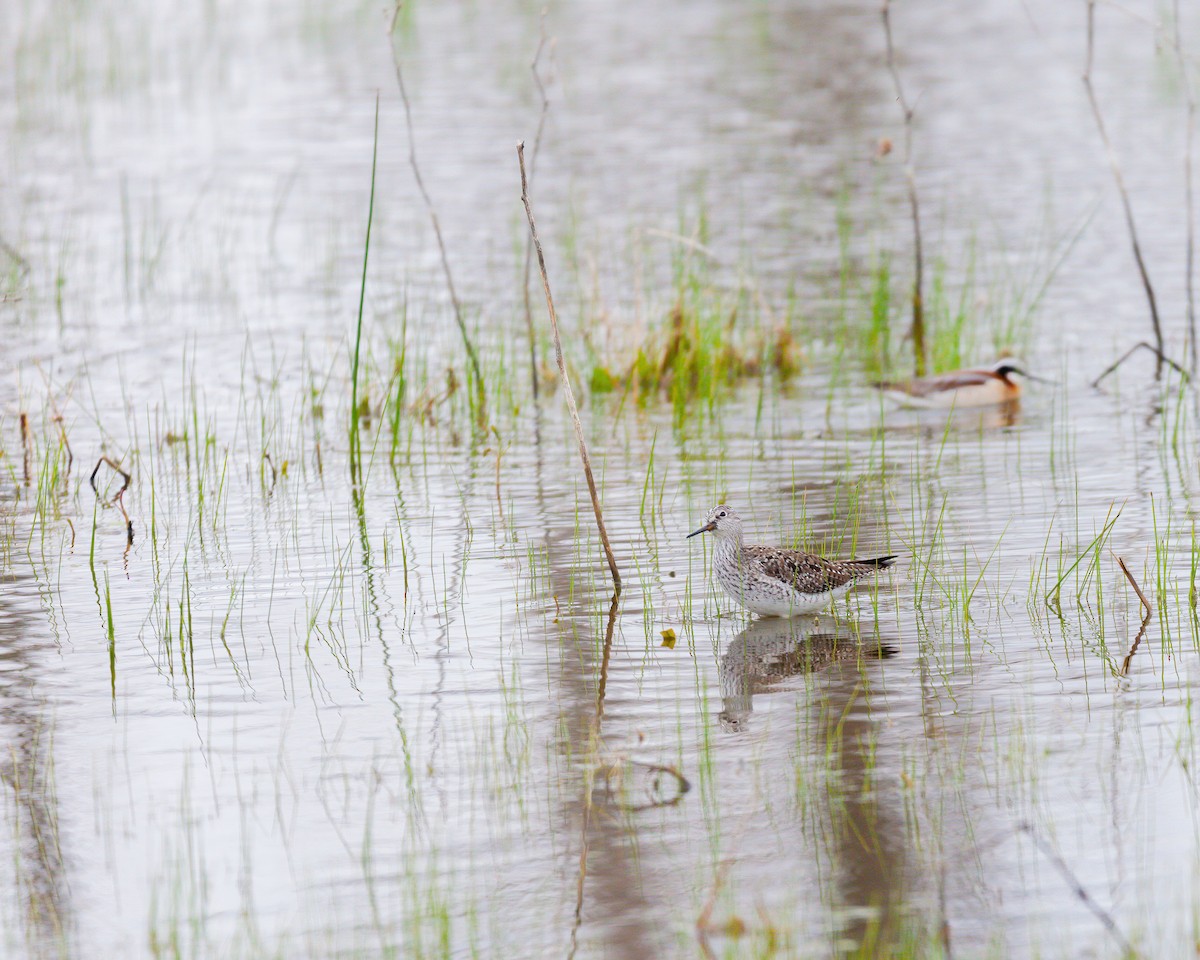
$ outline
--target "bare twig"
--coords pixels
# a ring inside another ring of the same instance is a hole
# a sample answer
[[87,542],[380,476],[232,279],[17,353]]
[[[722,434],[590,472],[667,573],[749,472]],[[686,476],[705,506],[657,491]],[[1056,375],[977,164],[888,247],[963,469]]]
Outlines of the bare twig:
[[64,480],[68,478],[73,465],[73,455],[65,429],[63,418],[61,414],[55,414],[54,421],[58,427],[60,434],[60,439],[63,446],[66,450],[68,457],[67,466],[64,475]]
[[567,405],[573,422],[585,475],[600,537],[617,594],[621,593],[621,579],[606,529],[581,422],[565,363],[555,308],[552,297],[541,244],[536,231],[536,227],[528,192],[527,178],[524,157],[524,140],[517,145],[522,191],[521,197],[526,213],[537,258],[553,333],[556,359],[564,389]]
[[495,493],[500,520],[503,525],[505,520],[505,516],[501,492],[501,462],[502,456],[505,451],[505,446],[498,430],[493,425],[491,429],[496,443],[495,453],[496,457],[495,482]]
[[1119,566],[1137,595],[1144,609],[1144,615],[1139,629],[1123,662],[1121,670],[1121,675],[1127,675],[1129,670],[1132,659],[1137,650],[1149,624],[1152,618],[1153,608],[1138,584],[1122,558],[1118,555],[1116,558]]
[[1122,557],[1118,556],[1116,557],[1119,566],[1134,590],[1144,608],[1146,618],[1149,618],[1153,612],[1153,608],[1128,568]]
[[1132,660],[1144,636],[1151,618],[1148,613],[1143,619],[1140,626],[1124,659],[1122,665],[1120,672],[1122,676],[1128,675]]
[[[624,812],[631,813],[678,804],[691,789],[690,781],[676,768],[670,765],[654,764],[631,759],[624,760],[631,768],[644,770],[652,775],[647,790],[647,800],[639,803],[629,803],[615,797],[612,780],[623,777],[623,764],[619,762],[610,763],[603,770],[606,788],[613,806]],[[664,792],[662,785],[665,777],[671,785],[671,792]]]
[[28,414],[22,410],[19,416],[21,439],[23,454],[23,477],[26,487],[31,483],[31,450],[32,442],[28,420]]
[[[534,329],[531,301],[530,282],[533,248],[532,240],[527,241],[524,274],[524,304],[529,344],[532,389],[535,402],[539,396],[539,382],[537,358],[537,344]],[[530,157],[529,171],[531,179],[535,170],[549,105],[545,87],[538,71],[538,65],[547,39],[545,31],[545,9],[542,13],[541,33],[538,46],[531,64],[531,71],[541,99],[541,107],[538,124]]]
[[1154,352],[1157,359],[1155,379],[1161,378],[1165,357],[1162,329],[1155,293],[1143,256],[1138,237],[1131,204],[1121,169],[1106,128],[1092,81],[1092,69],[1094,57],[1094,28],[1096,0],[1087,0],[1087,41],[1085,70],[1082,79],[1090,105],[1121,200],[1133,253],[1149,306],[1155,342]]
[[912,294],[912,315],[911,336],[913,344],[915,376],[923,376],[926,371],[925,329],[923,303],[923,245],[919,205],[914,167],[912,159],[912,137],[915,105],[909,103],[905,95],[895,60],[890,17],[890,0],[883,0],[881,12],[886,42],[886,62],[904,118],[904,144],[903,159],[914,237],[914,278]]
[[1129,349],[1116,361],[1109,366],[1096,378],[1090,384],[1095,389],[1108,376],[1112,373],[1134,353],[1140,349],[1146,349],[1153,353],[1158,360],[1159,370],[1164,363],[1178,372],[1186,381],[1190,382],[1191,378],[1188,372],[1173,360],[1165,355],[1156,347],[1145,341],[1141,341]]
[[264,452],[261,457],[270,469],[271,473],[271,482],[268,491],[268,498],[273,494],[277,483],[278,475],[278,471],[269,452]]
[[1136,956],[1132,945],[1119,928],[1111,914],[1098,904],[1088,893],[1081,882],[1054,848],[1038,834],[1031,824],[1024,822],[1017,827],[1028,836],[1037,848],[1056,869],[1078,899],[1099,919],[1106,929],[1121,947],[1125,956]]
[[1188,340],[1188,355],[1190,370],[1195,373],[1198,366],[1198,353],[1194,277],[1195,245],[1193,176],[1193,149],[1196,126],[1196,103],[1188,75],[1188,63],[1183,51],[1180,0],[1174,0],[1173,8],[1174,22],[1173,42],[1186,106],[1185,147],[1184,163],[1186,234],[1185,283],[1187,306]]
[[101,466],[106,465],[123,477],[123,484],[111,501],[120,508],[125,522],[127,536],[126,553],[133,542],[134,536],[133,524],[123,503],[123,495],[129,487],[132,479],[131,474],[124,470],[108,456],[102,456],[97,462],[89,478],[90,484],[98,499],[100,494],[96,484],[96,477]]
[[718,898],[733,864],[733,860],[725,860],[720,862],[715,873],[713,882],[708,896],[696,920],[695,929],[698,942],[706,958],[715,958],[715,954],[712,949],[709,940],[709,934],[719,929],[712,923],[712,915]]
[[403,0],[396,3],[388,33],[395,73],[404,109],[409,148],[409,162],[432,224],[439,250],[441,262],[454,312],[457,325],[466,351],[475,385],[473,405],[477,425],[481,426],[487,423],[486,402],[486,390],[477,354],[467,328],[462,307],[455,288],[439,220],[430,195],[424,183],[417,160],[410,104],[404,80],[400,57],[397,48],[395,35],[403,5]]
[[938,889],[938,903],[940,920],[938,930],[938,938],[945,960],[953,960],[953,953],[951,939],[951,930],[946,901],[946,870],[944,862],[939,870]]
[[[578,947],[578,933],[582,925],[584,897],[587,875],[587,865],[590,848],[590,829],[593,801],[594,769],[589,768],[584,777],[580,834],[580,848],[574,921],[570,937],[571,947],[568,953],[568,960],[573,960]],[[593,750],[600,739],[600,731],[603,718],[609,665],[616,619],[619,610],[620,584],[612,596],[608,613],[598,683],[595,709],[589,732],[589,745]],[[522,161],[522,175],[524,168]]]
[[123,484],[117,495],[123,494],[126,489],[130,486],[132,478],[130,473],[124,470],[108,456],[102,456],[97,462],[89,478],[89,482],[94,492],[99,498],[99,493],[96,483],[96,477],[101,466],[106,465],[123,477]]

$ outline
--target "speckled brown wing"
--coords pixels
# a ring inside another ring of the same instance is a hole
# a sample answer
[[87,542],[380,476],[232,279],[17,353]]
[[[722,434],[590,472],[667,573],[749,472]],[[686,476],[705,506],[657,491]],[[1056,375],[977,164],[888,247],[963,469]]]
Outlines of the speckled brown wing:
[[745,548],[745,555],[755,561],[768,576],[788,583],[803,594],[818,594],[840,588],[881,568],[889,566],[895,560],[892,556],[865,560],[841,561],[831,561],[799,551],[788,551],[766,547],[750,546]]

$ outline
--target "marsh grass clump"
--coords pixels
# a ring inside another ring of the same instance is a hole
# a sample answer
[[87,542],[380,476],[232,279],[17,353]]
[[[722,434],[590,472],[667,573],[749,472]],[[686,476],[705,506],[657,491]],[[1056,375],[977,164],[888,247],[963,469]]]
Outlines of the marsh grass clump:
[[[778,307],[766,296],[755,274],[753,253],[747,252],[740,262],[725,261],[711,245],[703,201],[695,220],[683,218],[678,231],[647,230],[641,235],[666,239],[671,247],[664,263],[656,250],[640,247],[633,252],[637,278],[662,275],[668,290],[661,299],[656,297],[614,336],[596,337],[597,333],[614,334],[613,316],[601,306],[590,301],[590,323],[580,332],[588,353],[580,376],[593,394],[619,393],[623,399],[631,396],[644,405],[666,400],[679,411],[701,402],[714,403],[725,390],[742,380],[771,376],[781,382],[790,379],[801,367],[801,355],[794,327],[797,298],[786,294]],[[578,255],[568,252],[568,260],[578,263]]]
[[787,323],[766,329],[761,326],[745,335],[739,328],[740,307],[707,309],[680,299],[670,308],[661,327],[651,330],[623,373],[615,375],[601,363],[593,367],[589,383],[594,394],[623,389],[646,401],[663,396],[679,411],[698,400],[713,402],[722,390],[744,379],[773,374],[782,381],[791,378],[799,368],[798,346]]

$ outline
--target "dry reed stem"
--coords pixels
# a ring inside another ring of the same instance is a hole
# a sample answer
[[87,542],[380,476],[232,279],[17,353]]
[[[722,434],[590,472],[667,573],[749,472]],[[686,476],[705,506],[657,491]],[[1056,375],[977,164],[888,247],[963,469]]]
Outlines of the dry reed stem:
[[501,485],[501,461],[504,450],[504,445],[499,433],[494,426],[491,428],[496,443],[495,456],[496,454],[495,477],[495,493],[501,525],[505,522],[505,514],[502,500]]
[[475,383],[476,403],[475,416],[478,427],[486,424],[486,389],[476,351],[467,329],[461,304],[456,291],[440,224],[432,199],[423,181],[416,153],[410,102],[408,97],[399,55],[396,48],[395,33],[403,6],[402,0],[395,5],[388,33],[394,69],[403,105],[409,146],[409,162],[419,191],[422,197],[433,227],[439,251],[442,266],[457,325],[468,357]]
[[720,892],[733,865],[733,860],[724,860],[719,863],[708,895],[696,920],[695,928],[698,941],[706,956],[710,957],[714,956],[708,941],[708,933],[716,931],[711,919]]
[[23,454],[23,478],[26,486],[31,484],[31,448],[32,442],[28,420],[28,414],[22,410],[19,416],[20,431]]
[[582,426],[565,363],[557,319],[544,259],[543,249],[537,234],[535,222],[529,197],[524,156],[524,141],[520,141],[517,146],[522,191],[521,198],[525,209],[538,262],[552,328],[556,359],[564,389],[567,404],[574,427],[599,534],[613,580],[617,597],[622,589],[621,579],[606,529]]
[[1087,41],[1085,70],[1082,79],[1090,105],[1121,200],[1132,250],[1149,306],[1156,347],[1154,351],[1157,359],[1155,378],[1160,379],[1165,358],[1163,336],[1155,292],[1144,259],[1138,237],[1131,203],[1118,160],[1107,131],[1092,80],[1092,69],[1094,57],[1094,29],[1096,0],[1087,0]]
[[1139,629],[1125,657],[1120,671],[1122,675],[1127,675],[1129,670],[1132,659],[1138,648],[1145,634],[1147,627],[1151,620],[1153,612],[1153,608],[1120,555],[1115,557],[1120,568],[1136,593],[1144,609],[1144,615]]
[[[526,248],[523,289],[525,313],[529,345],[531,378],[533,396],[535,401],[539,398],[539,384],[536,340],[532,312],[530,285],[533,249],[532,240],[528,240]],[[549,105],[547,94],[538,70],[538,65],[547,40],[545,29],[546,9],[542,10],[541,33],[538,45],[530,68],[541,99],[541,108],[529,166],[531,179],[535,170]]]
[[886,62],[904,118],[904,146],[903,161],[914,236],[914,277],[912,297],[912,323],[910,334],[913,342],[915,375],[919,377],[926,374],[926,358],[925,331],[923,300],[923,244],[918,194],[912,157],[912,136],[915,105],[911,105],[906,98],[895,61],[890,16],[890,0],[883,0],[881,12],[886,42]]
[[271,481],[268,493],[268,498],[272,495],[276,487],[278,476],[278,471],[269,452],[263,452],[262,459],[270,469],[271,473]]
[[1124,353],[1120,358],[1110,365],[1096,378],[1089,385],[1094,388],[1098,387],[1101,381],[1111,374],[1133,354],[1140,349],[1146,349],[1156,355],[1160,368],[1163,363],[1177,371],[1188,383],[1192,378],[1186,370],[1151,344],[1145,341],[1140,341]]
[[62,415],[56,413],[53,419],[59,430],[61,443],[65,448],[68,455],[68,460],[64,478],[69,478],[73,463],[74,458],[65,429]]
[[129,487],[132,479],[131,474],[124,470],[108,456],[102,456],[97,462],[89,478],[90,484],[98,499],[100,495],[96,483],[96,477],[101,466],[106,465],[123,477],[123,484],[111,502],[116,504],[120,508],[125,522],[127,536],[126,553],[133,542],[134,536],[133,524],[123,503],[123,495]]
[[938,892],[938,904],[939,914],[938,939],[941,946],[944,960],[953,960],[954,956],[951,941],[951,928],[947,910],[946,895],[946,871],[944,863],[939,871]]
[[1195,244],[1193,170],[1194,139],[1196,128],[1196,104],[1188,74],[1188,63],[1183,51],[1180,0],[1174,0],[1173,8],[1174,24],[1173,43],[1186,105],[1185,149],[1184,160],[1186,233],[1185,262],[1185,281],[1188,333],[1188,356],[1190,369],[1195,374],[1198,364],[1198,352],[1194,280]]
[[1078,878],[1062,858],[1036,831],[1030,822],[1021,822],[1017,828],[1028,836],[1037,848],[1056,869],[1078,899],[1097,917],[1120,946],[1125,957],[1138,956],[1129,941],[1121,931],[1111,914],[1098,904],[1088,893]]
[[[635,760],[627,757],[609,763],[604,769],[604,776],[607,796],[615,809],[628,813],[639,812],[655,808],[673,806],[679,803],[691,789],[691,784],[684,774],[674,766]],[[641,803],[627,803],[614,795],[613,778],[621,776],[621,767],[625,762],[632,768],[639,768],[653,775],[651,782],[651,789],[647,791],[648,800]],[[661,783],[664,776],[674,782],[674,794],[664,795],[661,789]]]
[[1129,649],[1122,663],[1120,673],[1123,677],[1128,675],[1132,660],[1137,651],[1144,636],[1148,625],[1151,619],[1148,613],[1142,621],[1139,629],[1135,636]]
[[[584,896],[587,873],[587,863],[590,846],[589,834],[591,821],[594,767],[584,774],[584,791],[582,799],[581,839],[574,920],[571,935],[571,948],[568,954],[568,960],[574,957],[578,944],[578,933],[582,924]],[[599,742],[601,726],[604,714],[604,706],[614,630],[619,606],[620,590],[619,583],[611,599],[607,617],[594,716],[589,733],[589,746],[593,748]],[[518,147],[523,179],[524,173],[522,142]],[[538,250],[540,258],[541,247],[539,243]]]
[[1128,568],[1122,557],[1118,556],[1116,558],[1119,566],[1134,590],[1144,608],[1146,618],[1149,618],[1153,612],[1153,608]]

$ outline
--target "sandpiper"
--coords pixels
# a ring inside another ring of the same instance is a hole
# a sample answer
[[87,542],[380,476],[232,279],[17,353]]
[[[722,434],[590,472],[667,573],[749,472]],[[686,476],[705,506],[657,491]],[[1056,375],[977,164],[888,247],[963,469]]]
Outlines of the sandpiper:
[[832,561],[798,550],[764,546],[744,546],[742,520],[729,505],[719,504],[710,511],[703,526],[687,537],[713,531],[716,536],[713,564],[717,579],[726,593],[752,612],[764,616],[789,616],[822,610],[833,600],[843,597],[857,581],[891,565],[896,560],[894,556],[858,560]]
[[1040,379],[1025,372],[1015,360],[1006,357],[988,367],[957,370],[929,378],[919,378],[903,381],[887,381],[875,382],[870,384],[902,406],[925,408],[964,408],[1009,403],[1018,399],[1022,391],[1020,383],[1012,379],[1013,373],[1032,379]]

